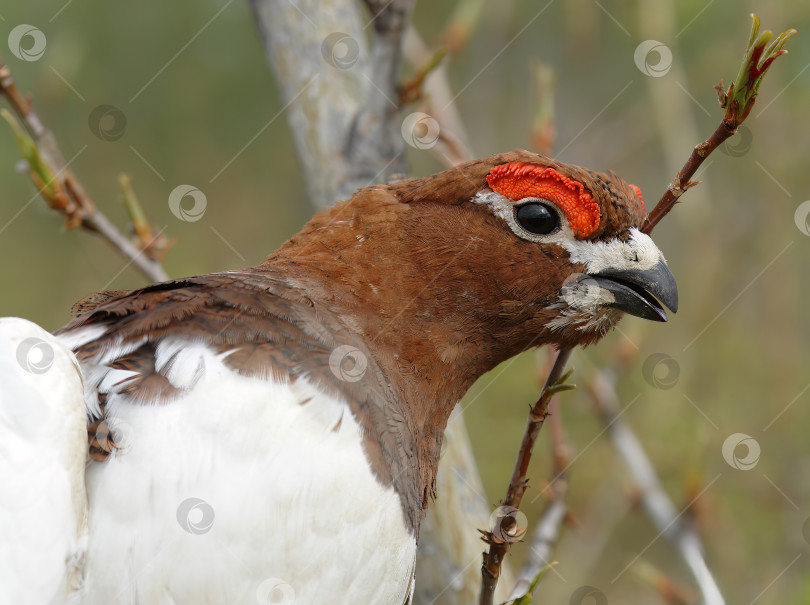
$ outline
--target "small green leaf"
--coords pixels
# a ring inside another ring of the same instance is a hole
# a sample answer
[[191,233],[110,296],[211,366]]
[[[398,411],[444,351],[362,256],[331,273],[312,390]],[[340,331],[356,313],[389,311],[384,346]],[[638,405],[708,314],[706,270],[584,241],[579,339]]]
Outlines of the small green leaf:
[[45,195],[50,199],[55,196],[57,191],[54,181],[55,176],[41,156],[36,142],[30,137],[17,120],[6,108],[0,109],[0,114],[10,126],[12,130],[19,149],[23,158],[26,162],[32,174],[39,178],[34,181],[41,183],[40,187]]
[[548,396],[551,397],[559,393],[576,389],[576,384],[556,384],[548,388]]
[[571,376],[573,374],[574,368],[569,368],[555,383],[555,385],[563,383],[568,381],[568,380]]
[[774,39],[773,32],[767,30],[760,32],[760,22],[757,15],[752,14],[752,27],[747,48],[737,76],[728,89],[725,106],[726,112],[724,118],[733,128],[738,127],[746,118],[753,107],[760,86],[765,73],[776,58],[788,52],[782,48],[789,38],[797,32],[793,28],[782,33]]
[[558,393],[575,389],[577,385],[567,383],[571,376],[574,370],[573,368],[569,368],[558,380],[547,389],[545,396],[546,398],[550,398]]
[[152,238],[151,227],[143,211],[131,185],[131,180],[128,174],[119,174],[119,181],[122,191],[122,201],[128,214],[133,226],[133,230],[142,242],[147,242]]

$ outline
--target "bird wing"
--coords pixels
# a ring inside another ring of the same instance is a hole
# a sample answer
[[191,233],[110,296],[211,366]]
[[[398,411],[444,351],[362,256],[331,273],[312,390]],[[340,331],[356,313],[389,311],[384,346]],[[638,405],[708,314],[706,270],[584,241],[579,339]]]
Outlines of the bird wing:
[[[176,280],[83,305],[81,316],[57,333],[62,342],[75,350],[85,376],[85,395],[91,415],[91,457],[86,477],[92,508],[86,591],[88,600],[136,594],[144,600],[182,597],[193,602],[225,602],[246,591],[263,591],[276,580],[291,584],[299,602],[322,602],[326,591],[346,589],[343,602],[386,602],[395,594],[401,603],[409,588],[413,570],[417,505],[402,504],[402,493],[416,502],[415,468],[395,448],[415,449],[400,414],[392,410],[390,388],[367,347],[338,317],[291,287],[279,273],[246,270]],[[353,364],[342,367],[336,352],[363,362],[363,380],[355,380]],[[353,550],[377,552],[375,557],[344,558]],[[227,545],[229,558],[211,544]],[[390,460],[408,468],[401,472]]]
[[75,357],[50,334],[32,322],[17,318],[0,318],[0,478],[0,580],[0,603],[62,603],[81,586],[87,523],[87,506],[84,480],[87,446],[86,416],[81,373]]
[[[143,406],[169,402],[188,392],[197,384],[205,365],[201,357],[193,354],[192,344],[221,356],[225,364],[241,376],[290,380],[305,378],[327,393],[347,401],[362,426],[366,451],[381,482],[394,485],[407,504],[411,525],[417,527],[422,496],[410,474],[416,466],[416,449],[411,429],[390,384],[365,343],[334,314],[290,286],[283,274],[251,268],[160,283],[134,292],[116,293],[97,305],[86,306],[83,314],[55,334],[76,353],[86,377],[85,396],[92,418],[103,421],[105,410],[115,408],[120,401]],[[362,380],[342,379],[338,352],[355,350],[366,364]],[[109,443],[94,441],[91,423],[90,455],[100,461],[110,452]],[[102,436],[109,435],[110,428],[103,425]]]

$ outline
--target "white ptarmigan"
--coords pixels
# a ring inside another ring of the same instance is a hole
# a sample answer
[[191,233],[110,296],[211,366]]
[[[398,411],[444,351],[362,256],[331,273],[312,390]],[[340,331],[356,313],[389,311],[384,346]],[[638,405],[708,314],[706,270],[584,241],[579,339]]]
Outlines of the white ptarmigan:
[[74,351],[83,371],[92,461],[85,471],[89,509],[89,539],[81,589],[73,596],[83,603],[373,603],[400,605],[410,602],[421,515],[432,497],[443,432],[454,405],[479,376],[507,358],[538,345],[574,346],[598,341],[625,313],[665,321],[664,306],[677,310],[676,283],[656,245],[637,229],[645,216],[639,190],[612,174],[598,173],[520,150],[471,162],[430,177],[370,187],[318,215],[263,263],[253,268],[170,281],[131,292],[102,293],[78,305],[76,319],[56,333],[60,342]]

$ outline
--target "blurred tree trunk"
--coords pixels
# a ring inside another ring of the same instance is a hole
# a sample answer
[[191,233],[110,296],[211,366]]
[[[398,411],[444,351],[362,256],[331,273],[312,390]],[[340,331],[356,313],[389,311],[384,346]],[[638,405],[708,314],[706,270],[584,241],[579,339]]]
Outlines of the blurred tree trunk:
[[[318,209],[350,196],[360,187],[386,181],[391,174],[406,172],[398,102],[398,81],[404,33],[409,23],[414,0],[367,1],[368,18],[357,0],[250,0],[269,63],[277,80],[313,205]],[[477,528],[487,528],[490,511],[461,414],[455,411],[448,426],[437,481],[438,499],[429,507],[419,535],[415,604],[465,605],[476,602],[480,584],[480,567],[483,544],[478,538]],[[502,602],[512,588],[512,576],[505,570],[496,597]],[[374,29],[369,41],[367,31],[372,24]]]

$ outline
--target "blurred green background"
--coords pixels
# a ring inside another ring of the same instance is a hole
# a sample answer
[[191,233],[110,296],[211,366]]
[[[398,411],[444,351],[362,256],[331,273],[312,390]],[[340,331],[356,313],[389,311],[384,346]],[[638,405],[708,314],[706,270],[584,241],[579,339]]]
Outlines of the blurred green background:
[[[506,1],[487,3],[468,43],[448,61],[449,75],[459,109],[475,156],[531,146],[530,127],[534,111],[530,66],[536,58],[556,69],[557,145],[562,160],[616,172],[642,188],[650,209],[694,144],[711,134],[720,116],[713,85],[734,78],[749,29],[749,12],[756,11],[767,29],[800,29],[767,78],[747,126],[748,134],[712,156],[698,177],[704,181],[656,230],[655,238],[679,281],[682,309],[664,326],[627,318],[616,332],[574,359],[575,381],[587,378],[589,364],[609,364],[620,350],[633,356],[618,385],[625,418],[635,428],[679,510],[710,484],[681,519],[694,519],[704,538],[709,560],[729,603],[810,603],[810,389],[809,239],[796,224],[794,212],[810,195],[808,108],[810,104],[810,3],[773,0],[769,2],[562,0],[547,5]],[[246,3],[220,0],[136,3],[59,1],[0,6],[1,53],[22,91],[32,93],[37,111],[98,206],[120,227],[127,223],[116,175],[127,172],[152,223],[180,241],[164,261],[169,274],[176,277],[256,264],[305,223],[311,213],[287,122],[281,116],[250,142],[282,107]],[[583,583],[600,588],[610,603],[660,603],[662,597],[632,569],[612,581],[648,544],[641,559],[688,589],[691,583],[687,570],[635,503],[633,484],[605,435],[585,389],[564,395],[563,415],[574,457],[569,498],[573,519],[555,553],[560,565],[543,581],[538,602],[564,604]],[[146,282],[105,244],[87,232],[63,230],[63,218],[47,208],[25,176],[14,171],[19,155],[8,127],[0,126],[0,314],[25,316],[52,330],[67,322],[71,303],[98,289],[131,289]],[[465,400],[467,420],[490,504],[503,496],[529,406],[538,392],[537,358],[527,353],[482,378]],[[174,218],[166,204],[170,190],[184,182],[201,188],[209,201],[204,219],[190,224]],[[22,62],[6,51],[5,38],[20,23],[33,24],[47,35],[47,50],[38,62]],[[437,44],[456,3],[451,0],[419,3],[414,20],[426,42]],[[661,77],[646,76],[633,62],[636,46],[649,39],[662,41],[673,53],[672,69]],[[91,110],[102,103],[118,107],[126,117],[125,136],[111,143],[98,139],[87,125]],[[762,451],[751,470],[736,470],[723,459],[722,444],[734,432],[753,436]],[[531,522],[543,507],[542,498],[529,505],[550,475],[547,434],[541,436],[525,508]],[[676,383],[662,389],[642,373],[644,361],[658,352],[677,362]],[[409,149],[413,175],[424,175],[442,168],[429,152]],[[514,562],[523,560],[525,545],[514,548]]]

